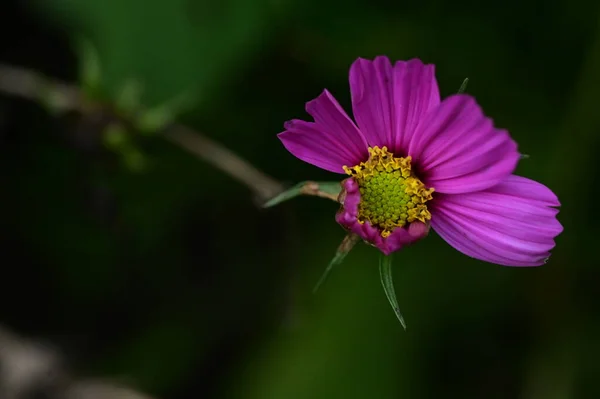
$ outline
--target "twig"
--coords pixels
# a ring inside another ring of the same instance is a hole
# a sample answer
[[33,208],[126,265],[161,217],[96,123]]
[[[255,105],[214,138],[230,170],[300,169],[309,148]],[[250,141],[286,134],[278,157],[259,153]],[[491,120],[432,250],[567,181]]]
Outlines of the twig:
[[0,326],[0,399],[23,399],[34,396],[68,399],[151,399],[149,396],[115,381],[95,379],[78,379],[67,366],[68,361],[58,349],[40,341],[22,337],[8,330],[4,326]]
[[81,91],[76,87],[46,78],[40,74],[27,69],[0,64],[0,92],[14,96],[38,102],[43,102],[52,101],[52,106],[55,106],[58,111],[71,111],[86,112],[86,104],[85,97]]
[[328,199],[338,202],[339,200],[339,195],[328,192],[320,189],[320,185],[316,182],[310,181],[304,185],[300,191],[301,194],[306,195],[310,195]]
[[262,172],[235,154],[231,151],[205,136],[199,134],[188,127],[183,125],[175,125],[164,131],[164,137],[183,148],[216,167],[250,188],[263,202],[284,191],[284,186],[280,183]]
[[[195,155],[234,178],[251,189],[258,196],[261,201],[265,201],[286,190],[284,185],[259,170],[245,160],[213,140],[186,126],[179,124],[175,124],[165,129],[163,137]],[[95,104],[80,90],[75,86],[44,77],[38,73],[27,69],[0,64],[0,92],[10,95],[46,104],[60,112],[74,111],[84,113],[98,107],[102,107],[102,104]],[[320,193],[312,193],[308,192],[305,194],[321,196]]]

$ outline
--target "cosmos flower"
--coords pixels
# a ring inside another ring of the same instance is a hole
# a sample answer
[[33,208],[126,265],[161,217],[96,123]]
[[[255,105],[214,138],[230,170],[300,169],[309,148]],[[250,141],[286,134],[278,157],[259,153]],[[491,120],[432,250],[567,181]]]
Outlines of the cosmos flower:
[[338,224],[388,255],[425,237],[431,227],[451,246],[470,257],[506,266],[536,266],[545,263],[563,227],[556,218],[559,201],[552,191],[540,183],[513,174],[520,157],[517,146],[506,130],[496,128],[470,95],[456,94],[441,101],[433,65],[425,65],[420,60],[398,61],[393,66],[387,57],[379,56],[372,61],[360,58],[351,65],[349,78],[355,123],[327,90],[306,105],[306,110],[314,119],[314,123],[295,119],[285,123],[285,131],[278,136],[287,150],[300,159],[322,169],[349,176],[342,182],[341,207],[336,216]]

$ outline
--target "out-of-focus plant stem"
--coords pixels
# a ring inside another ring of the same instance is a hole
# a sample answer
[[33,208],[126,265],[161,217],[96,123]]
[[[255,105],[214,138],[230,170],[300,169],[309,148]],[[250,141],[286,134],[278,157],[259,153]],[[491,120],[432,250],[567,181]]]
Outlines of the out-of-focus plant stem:
[[[259,170],[247,161],[207,136],[184,125],[178,124],[171,124],[162,130],[161,136],[229,175],[252,190],[262,204],[286,189],[285,185]],[[40,74],[23,68],[0,64],[0,93],[11,95],[40,103],[58,114],[75,111],[84,115],[99,110],[111,112],[113,107],[89,99],[77,86],[68,84],[47,78]],[[317,192],[306,191],[301,194],[323,197],[327,198],[327,193]],[[113,112],[111,116],[115,119],[123,118]]]

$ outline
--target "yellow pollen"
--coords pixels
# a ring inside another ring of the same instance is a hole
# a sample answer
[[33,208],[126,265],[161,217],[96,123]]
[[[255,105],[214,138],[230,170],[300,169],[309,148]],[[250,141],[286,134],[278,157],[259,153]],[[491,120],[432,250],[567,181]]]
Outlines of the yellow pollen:
[[352,167],[343,166],[344,171],[354,179],[359,186],[361,200],[358,209],[358,219],[359,223],[369,222],[380,230],[383,238],[389,236],[394,229],[415,221],[420,221],[424,223],[432,218],[425,203],[432,199],[433,188],[427,189],[423,183],[411,172],[411,157],[402,158],[394,157],[385,146],[381,148],[375,146],[368,149],[370,155],[368,160]]

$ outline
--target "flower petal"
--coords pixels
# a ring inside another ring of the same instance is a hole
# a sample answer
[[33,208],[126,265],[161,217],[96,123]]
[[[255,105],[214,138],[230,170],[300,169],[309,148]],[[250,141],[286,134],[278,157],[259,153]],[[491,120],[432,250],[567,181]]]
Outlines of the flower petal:
[[454,95],[444,100],[439,106],[425,117],[417,128],[409,145],[409,153],[416,162],[421,172],[423,181],[430,187],[434,187],[437,192],[451,194],[464,193],[483,190],[498,184],[513,172],[520,157],[516,144],[510,137],[507,131],[495,128],[491,119],[487,118],[472,97],[465,95]]
[[420,119],[430,110],[440,104],[439,90],[435,78],[435,69],[433,65],[425,65],[419,60],[399,61],[392,67],[390,60],[386,57],[380,55],[372,61],[360,58],[351,65],[349,77],[354,116],[357,123],[367,140],[370,146],[387,146],[390,151],[400,155],[406,155],[407,146],[411,136]]
[[453,195],[438,195],[432,209],[432,227],[445,240],[456,249],[471,257],[489,262],[507,266],[541,266],[549,256],[552,249],[555,245],[554,239],[564,229],[556,217],[558,210],[551,207],[559,205],[558,199],[547,187],[535,181],[517,176],[511,175],[498,185],[485,191]]
[[419,123],[429,112],[439,106],[441,100],[438,85],[435,76],[435,65],[424,65],[420,60],[414,59],[407,61],[397,61],[394,67],[394,107],[396,114],[396,131],[394,144],[391,148],[393,152],[403,155],[408,155],[408,146]]
[[286,149],[299,159],[326,170],[338,173],[344,173],[342,166],[355,166],[368,157],[366,140],[332,95],[326,89],[319,97],[307,103],[306,108],[307,112],[314,118],[315,122],[308,122],[300,120],[293,120],[286,122],[284,126],[286,130],[278,135]]

